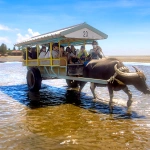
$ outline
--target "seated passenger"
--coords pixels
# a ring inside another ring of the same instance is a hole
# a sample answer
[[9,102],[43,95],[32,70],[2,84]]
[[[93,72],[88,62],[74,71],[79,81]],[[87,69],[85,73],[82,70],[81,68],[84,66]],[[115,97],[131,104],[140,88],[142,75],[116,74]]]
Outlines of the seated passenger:
[[59,53],[60,51],[60,57],[64,57],[68,55],[67,54],[64,50],[64,46],[61,45],[60,48]]
[[69,58],[70,60],[69,55],[71,50],[70,47],[66,47],[66,53],[67,59],[67,63],[69,63]]
[[68,63],[71,64],[80,63],[80,59],[76,56],[74,52],[72,52],[72,51],[69,46],[68,48],[67,46],[66,50],[68,53]]
[[58,43],[54,43],[52,46],[52,57],[55,58],[59,58],[59,47]]
[[43,45],[40,51],[39,57],[37,58],[45,58],[46,52],[46,46]]
[[78,57],[83,63],[86,59],[87,55],[88,55],[86,49],[85,51],[85,46],[81,46],[80,51],[78,55]]
[[72,45],[71,44],[71,49],[72,53],[76,56],[78,56],[79,50],[77,49]]
[[85,59],[84,63],[83,64],[85,67],[91,59],[91,55],[89,54]]
[[[59,47],[58,43],[54,43],[52,46],[52,58],[59,58]],[[50,55],[50,51],[48,51],[45,56],[45,58],[50,58],[51,54]]]
[[75,45],[71,45],[71,50],[73,54],[77,56],[77,52],[74,46]]
[[50,58],[51,56],[51,54],[49,50],[45,53],[44,58]]
[[[32,56],[31,47],[27,47],[27,51],[28,55],[27,53],[28,59],[32,59]],[[26,60],[26,50],[23,55],[23,59]]]
[[[58,43],[54,43],[52,46],[52,58],[56,59],[59,58],[59,47]],[[59,65],[60,63],[60,61],[58,60],[53,60],[53,65]]]
[[36,47],[32,47],[32,59],[37,59],[37,51]]

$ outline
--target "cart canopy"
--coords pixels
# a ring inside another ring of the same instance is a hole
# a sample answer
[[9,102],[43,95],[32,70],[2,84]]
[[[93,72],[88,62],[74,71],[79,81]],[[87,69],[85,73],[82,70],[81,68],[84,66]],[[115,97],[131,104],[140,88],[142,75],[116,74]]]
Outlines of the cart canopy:
[[51,32],[50,32],[36,36],[30,38],[21,42],[15,44],[15,46],[22,47],[37,45],[50,43],[51,42],[60,42],[62,46],[72,45],[91,44],[93,40],[100,40],[105,39],[109,36],[106,34],[91,26],[86,23],[81,23],[83,24],[80,24],[72,26],[58,30]]

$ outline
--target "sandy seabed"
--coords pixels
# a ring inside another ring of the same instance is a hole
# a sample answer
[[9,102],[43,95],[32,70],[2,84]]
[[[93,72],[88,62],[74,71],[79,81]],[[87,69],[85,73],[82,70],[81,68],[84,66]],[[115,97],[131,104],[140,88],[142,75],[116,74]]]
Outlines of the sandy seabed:
[[1,56],[0,58],[0,62],[21,62],[23,60],[22,57],[23,56],[8,56],[4,57],[6,56]]
[[137,62],[150,63],[150,56],[108,56],[111,57],[116,58],[124,62]]
[[[150,63],[150,56],[106,56],[107,58],[111,57],[116,58],[124,62],[137,62]],[[0,62],[21,62],[23,60],[22,57],[23,56],[5,56],[7,57],[1,56],[0,58]]]

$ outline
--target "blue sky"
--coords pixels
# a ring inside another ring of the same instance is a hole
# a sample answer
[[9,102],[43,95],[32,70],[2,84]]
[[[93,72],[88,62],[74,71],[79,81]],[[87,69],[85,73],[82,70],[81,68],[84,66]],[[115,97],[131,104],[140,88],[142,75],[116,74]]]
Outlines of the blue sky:
[[[0,44],[5,43],[8,48],[12,48],[15,43],[26,38],[39,34],[45,33],[66,27],[78,24],[85,22],[103,32],[108,35],[108,39],[98,41],[105,55],[150,55],[150,0],[69,0],[48,0],[44,1],[40,0],[0,0]],[[86,46],[87,50],[91,48],[90,46]]]

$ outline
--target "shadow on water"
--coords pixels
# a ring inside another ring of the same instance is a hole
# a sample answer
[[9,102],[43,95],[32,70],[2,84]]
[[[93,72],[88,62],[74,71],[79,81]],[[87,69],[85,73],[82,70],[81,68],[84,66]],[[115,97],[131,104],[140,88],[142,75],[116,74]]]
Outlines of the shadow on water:
[[[80,96],[77,90],[67,90],[67,87],[63,88],[65,87],[60,88],[43,84],[41,90],[38,92],[32,92],[28,91],[28,88],[26,84],[21,84],[23,85],[2,86],[0,86],[0,89],[3,93],[8,95],[8,96],[32,109],[33,109],[50,106],[55,106],[65,104],[70,104],[74,105],[83,109],[86,109],[91,112],[94,113],[110,114],[109,111],[109,107],[108,103],[100,101],[97,102],[93,101],[91,96],[87,96],[85,92],[84,94],[83,91]],[[112,118],[117,119],[123,119],[144,118],[144,116],[140,116],[134,111],[132,111],[132,115],[126,115],[126,107],[122,106],[114,106],[113,115],[116,115]]]

